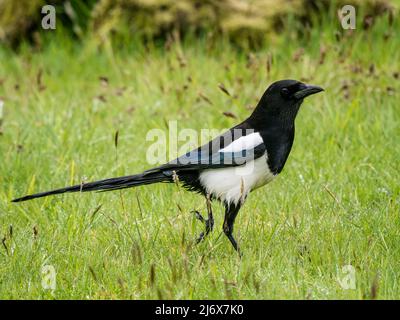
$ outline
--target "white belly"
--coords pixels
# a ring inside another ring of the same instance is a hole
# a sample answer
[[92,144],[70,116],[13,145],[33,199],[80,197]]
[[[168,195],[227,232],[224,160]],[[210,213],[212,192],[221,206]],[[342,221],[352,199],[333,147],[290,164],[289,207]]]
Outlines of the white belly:
[[249,192],[270,182],[275,176],[270,170],[268,166],[266,157],[263,156],[253,161],[249,162],[242,166],[216,169],[208,169],[200,173],[200,182],[205,188],[207,192],[216,198],[229,204],[234,203],[235,205],[245,200]]

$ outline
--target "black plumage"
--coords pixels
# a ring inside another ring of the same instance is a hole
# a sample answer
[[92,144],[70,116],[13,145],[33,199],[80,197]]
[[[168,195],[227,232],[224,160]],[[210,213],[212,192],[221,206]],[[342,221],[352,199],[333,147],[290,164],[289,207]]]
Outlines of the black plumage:
[[[307,85],[295,80],[282,80],[274,83],[266,90],[252,114],[246,120],[204,145],[176,159],[158,167],[150,169],[139,174],[122,177],[107,179],[30,195],[11,200],[15,203],[47,196],[71,192],[106,191],[117,190],[161,182],[181,182],[186,189],[203,194],[207,198],[208,219],[204,219],[200,213],[196,213],[197,217],[205,223],[206,229],[197,240],[200,241],[212,230],[214,223],[211,207],[211,200],[217,199],[223,202],[225,206],[225,220],[223,226],[223,230],[236,250],[238,250],[238,245],[232,234],[235,219],[248,193],[262,185],[268,183],[273,177],[282,171],[291,150],[295,134],[295,119],[304,98],[312,94],[322,91],[320,87]],[[228,168],[247,168],[250,164],[254,166],[249,175],[237,174]]]

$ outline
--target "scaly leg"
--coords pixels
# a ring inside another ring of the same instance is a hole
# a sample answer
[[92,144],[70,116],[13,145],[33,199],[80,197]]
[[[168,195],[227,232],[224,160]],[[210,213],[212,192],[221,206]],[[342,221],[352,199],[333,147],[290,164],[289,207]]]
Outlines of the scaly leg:
[[225,204],[225,217],[223,225],[223,230],[225,234],[228,238],[236,251],[241,255],[239,248],[235,239],[233,236],[233,230],[235,219],[240,209],[240,204],[236,205],[232,204],[231,205]]
[[197,211],[194,211],[195,215],[196,213],[196,218],[205,224],[205,232],[201,232],[199,236],[196,241],[196,243],[200,243],[213,229],[214,223],[213,215],[212,211],[211,200],[209,195],[207,195],[206,198],[207,209],[208,217],[207,219],[204,219],[202,215]]

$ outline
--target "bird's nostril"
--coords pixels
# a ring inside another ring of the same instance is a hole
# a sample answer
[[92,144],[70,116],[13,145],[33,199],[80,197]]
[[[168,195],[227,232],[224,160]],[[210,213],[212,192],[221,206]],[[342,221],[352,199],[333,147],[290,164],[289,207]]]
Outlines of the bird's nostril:
[[319,92],[324,91],[324,89],[318,86],[312,85],[304,85],[306,86],[294,94],[295,98],[298,99],[303,99],[308,96]]

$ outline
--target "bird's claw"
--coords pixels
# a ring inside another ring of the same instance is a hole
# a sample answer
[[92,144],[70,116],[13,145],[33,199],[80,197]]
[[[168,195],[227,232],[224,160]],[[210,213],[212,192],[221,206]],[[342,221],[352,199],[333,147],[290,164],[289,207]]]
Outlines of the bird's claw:
[[196,244],[200,243],[209,233],[213,228],[214,224],[214,221],[211,215],[208,219],[204,219],[204,218],[199,211],[195,210],[191,212],[193,212],[198,220],[205,224],[205,232],[201,232],[197,239],[196,240]]
[[202,231],[196,240],[196,244],[200,243],[205,237],[205,233],[203,232]]
[[206,220],[204,218],[199,211],[195,210],[191,212],[194,213],[197,219],[202,222],[205,223]]

